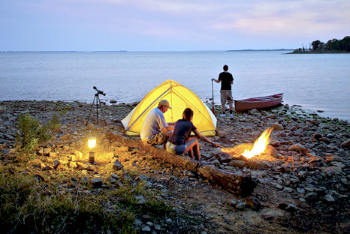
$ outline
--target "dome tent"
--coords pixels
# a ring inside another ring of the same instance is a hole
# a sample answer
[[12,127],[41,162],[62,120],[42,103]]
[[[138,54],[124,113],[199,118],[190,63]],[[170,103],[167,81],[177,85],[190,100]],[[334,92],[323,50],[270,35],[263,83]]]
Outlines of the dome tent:
[[190,108],[194,111],[193,123],[201,134],[207,136],[214,136],[216,133],[216,125],[217,119],[206,105],[193,92],[176,81],[171,80],[167,80],[150,91],[142,100],[122,121],[127,135],[136,136],[140,134],[144,121],[150,110],[151,110],[157,107],[160,100],[164,99],[168,100],[172,109],[169,109],[164,115],[165,119],[168,123],[175,122],[179,119],[182,119],[182,114],[185,108]]

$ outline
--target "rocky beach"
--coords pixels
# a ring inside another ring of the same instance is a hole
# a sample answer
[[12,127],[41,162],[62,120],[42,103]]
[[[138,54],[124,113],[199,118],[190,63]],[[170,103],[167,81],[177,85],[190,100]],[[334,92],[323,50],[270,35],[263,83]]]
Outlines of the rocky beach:
[[[234,117],[217,117],[217,136],[210,138],[224,147],[215,149],[206,143],[200,142],[201,164],[237,175],[249,176],[256,184],[251,193],[245,196],[228,191],[225,187],[196,171],[173,164],[158,158],[154,152],[138,146],[139,138],[126,136],[121,120],[138,104],[114,104],[104,105],[99,115],[99,123],[96,123],[97,114],[90,104],[79,102],[27,101],[1,101],[0,106],[0,171],[4,179],[9,175],[23,175],[36,178],[37,182],[43,189],[38,192],[43,196],[93,196],[125,187],[130,187],[130,194],[139,206],[145,205],[150,199],[147,192],[140,194],[137,189],[141,183],[145,190],[152,192],[152,198],[162,201],[172,209],[173,216],[141,214],[133,219],[132,229],[139,233],[289,233],[350,233],[350,123],[339,119],[323,118],[314,113],[303,110],[301,106],[282,105],[268,110],[252,110],[245,113],[234,112]],[[23,114],[27,114],[45,124],[55,115],[59,116],[61,126],[52,131],[53,136],[51,140],[40,144],[26,161],[21,160],[23,156],[16,144],[16,140],[18,117]],[[267,128],[272,128],[268,150],[258,157],[247,159],[233,151],[235,147],[254,143]],[[97,145],[94,150],[96,163],[89,163],[89,150],[87,142],[90,136],[97,137]],[[119,195],[100,202],[104,208],[113,211],[114,205],[123,201]],[[95,233],[109,233],[94,226]],[[159,147],[157,152],[165,151]]]

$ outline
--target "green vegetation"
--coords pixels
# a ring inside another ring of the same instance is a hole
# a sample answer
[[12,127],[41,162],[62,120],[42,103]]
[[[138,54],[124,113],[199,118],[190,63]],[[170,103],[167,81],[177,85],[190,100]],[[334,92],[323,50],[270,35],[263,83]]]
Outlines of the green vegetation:
[[54,115],[52,119],[47,124],[40,126],[40,123],[38,119],[34,119],[28,114],[22,114],[19,118],[17,125],[19,132],[16,137],[16,141],[20,148],[24,151],[28,153],[33,151],[39,143],[45,142],[51,139],[53,135],[52,134],[52,130],[56,128],[60,127],[60,120],[57,115]]
[[[154,194],[147,190],[142,182],[137,185],[131,185],[126,181],[119,181],[124,184],[118,189],[110,190],[106,189],[98,191],[91,187],[91,184],[78,183],[76,189],[69,193],[62,193],[56,189],[62,181],[45,178],[45,182],[36,179],[33,175],[15,174],[9,172],[10,166],[0,166],[0,224],[4,233],[137,233],[133,226],[134,219],[146,214],[152,217],[172,217],[173,213],[172,209],[161,200],[160,201],[155,198]],[[145,202],[140,204],[135,197],[141,195],[145,197]],[[92,190],[92,193],[84,192]]]
[[332,39],[327,41],[327,43],[321,42],[320,40],[316,40],[309,44],[309,47],[302,46],[302,48],[299,48],[293,51],[293,53],[349,53],[350,51],[350,36],[345,36],[344,38],[340,40],[336,39]]

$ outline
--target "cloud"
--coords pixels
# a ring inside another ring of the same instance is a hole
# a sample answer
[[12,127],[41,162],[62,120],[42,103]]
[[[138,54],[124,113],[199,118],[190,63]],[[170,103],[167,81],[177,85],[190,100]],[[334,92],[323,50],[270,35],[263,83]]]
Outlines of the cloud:
[[304,34],[308,35],[321,33],[327,31],[334,31],[344,29],[350,22],[350,14],[345,13],[350,11],[350,1],[337,1],[338,3],[331,1],[320,1],[308,0],[306,1],[266,1],[256,5],[253,5],[248,9],[240,11],[236,11],[235,14],[225,14],[219,21],[214,23],[212,27],[218,30],[238,30],[249,34],[262,35],[275,34],[288,37],[289,36]]
[[[35,0],[29,1],[23,0],[1,2],[5,7],[0,12],[0,29],[4,32],[10,32],[14,30],[30,32],[24,36],[36,38],[50,31],[54,34],[70,33],[70,37],[84,36],[88,39],[91,34],[99,34],[101,38],[105,37],[122,38],[134,38],[138,41],[143,42],[140,38],[151,41],[178,41],[204,45],[206,42],[209,48],[217,45],[230,45],[234,39],[238,43],[247,43],[247,38],[257,38],[267,44],[274,40],[288,40],[292,38],[311,38],[310,40],[320,39],[320,35],[333,38],[339,35],[345,37],[350,23],[350,0],[336,0],[332,1],[326,0],[267,0],[263,1],[257,0],[244,1],[238,0],[166,0]],[[29,33],[35,29],[36,35]],[[19,33],[13,36],[20,37]]]

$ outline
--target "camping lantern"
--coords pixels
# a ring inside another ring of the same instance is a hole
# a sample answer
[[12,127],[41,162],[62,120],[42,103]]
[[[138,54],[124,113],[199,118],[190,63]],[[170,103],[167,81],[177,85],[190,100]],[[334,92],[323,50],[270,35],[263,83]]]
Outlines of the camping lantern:
[[88,145],[91,151],[89,153],[89,163],[93,164],[94,162],[94,153],[93,148],[95,147],[96,143],[96,138],[94,137],[90,137],[88,140]]

